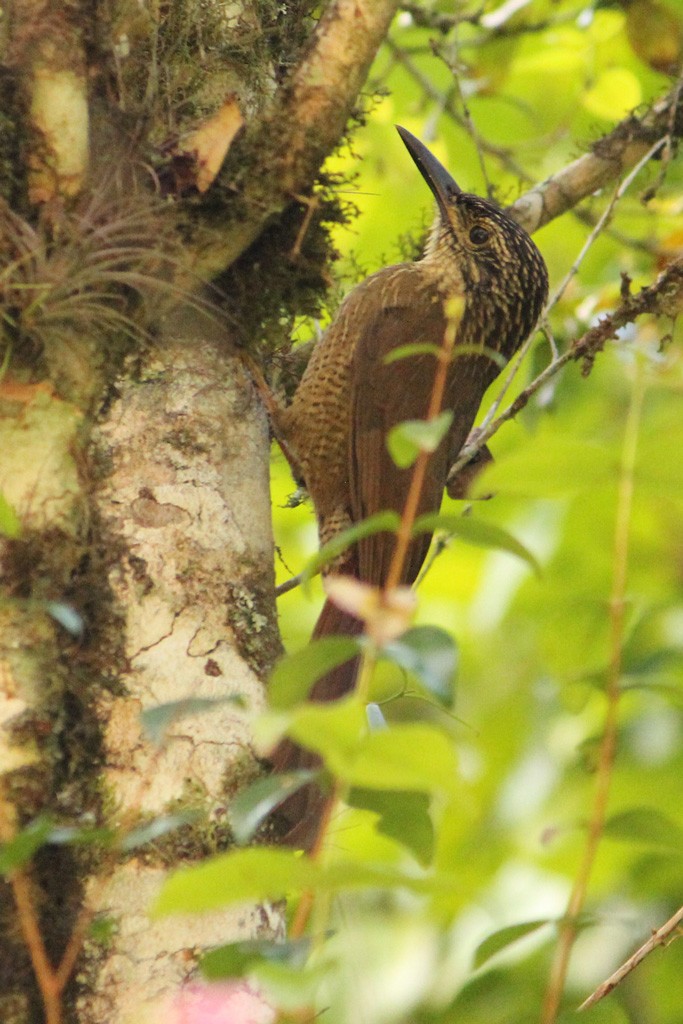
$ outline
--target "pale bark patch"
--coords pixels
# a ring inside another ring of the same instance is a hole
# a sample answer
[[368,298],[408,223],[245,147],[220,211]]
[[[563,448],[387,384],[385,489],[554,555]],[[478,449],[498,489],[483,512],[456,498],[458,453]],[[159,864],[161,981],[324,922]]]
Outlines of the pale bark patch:
[[[105,759],[103,778],[105,790],[128,822],[132,811],[144,816],[200,806],[205,822],[224,823],[229,794],[239,783],[234,774],[259,770],[251,752],[248,715],[263,703],[262,681],[238,651],[274,627],[274,608],[263,606],[263,593],[272,594],[273,553],[270,517],[267,429],[263,413],[238,360],[225,351],[225,339],[213,324],[200,337],[176,335],[165,340],[140,382],[124,382],[101,430],[97,447],[109,471],[98,498],[99,510],[119,557],[113,559],[109,576],[115,604],[123,613],[122,648],[125,694],[100,696],[97,714],[103,724]],[[279,930],[280,918],[257,907],[212,917],[172,917],[159,924],[150,919],[148,910],[165,874],[157,865],[135,860],[117,868],[103,892],[96,880],[90,887],[92,904],[117,923],[111,949],[91,960],[94,982],[83,1020],[106,1020],[110,1024],[142,1019],[142,1010],[192,974],[199,948]],[[140,713],[157,705],[199,697],[217,701],[215,707],[173,720],[160,747],[149,741],[141,725]],[[235,594],[249,596],[237,619],[253,637],[237,637],[233,620]],[[192,837],[182,847],[191,855]],[[245,707],[229,701],[239,695]]]
[[131,862],[116,873],[105,894],[97,894],[104,912],[115,914],[120,923],[114,942],[115,947],[99,975],[97,990],[80,1001],[81,1019],[107,1023],[136,1024],[158,1018],[155,1012],[171,991],[180,987],[195,971],[195,951],[241,938],[282,937],[284,933],[279,909],[266,906],[239,907],[226,911],[195,916],[180,915],[153,921],[146,911],[153,903],[165,877],[165,872]]

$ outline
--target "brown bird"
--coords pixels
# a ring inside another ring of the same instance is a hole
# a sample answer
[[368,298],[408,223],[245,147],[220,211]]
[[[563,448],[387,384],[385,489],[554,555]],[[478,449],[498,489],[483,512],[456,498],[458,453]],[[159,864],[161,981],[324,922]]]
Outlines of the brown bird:
[[[527,233],[493,203],[461,190],[449,173],[417,138],[397,125],[404,144],[436,199],[438,211],[422,260],[383,268],[357,286],[344,301],[334,322],[316,346],[290,407],[274,411],[274,428],[313,501],[323,544],[347,527],[381,510],[403,511],[413,469],[397,468],[386,447],[386,435],[397,423],[426,416],[434,385],[437,357],[424,351],[387,363],[386,356],[398,347],[421,342],[441,348],[445,333],[453,323],[453,299],[460,299],[453,356],[449,364],[443,406],[454,414],[447,435],[429,459],[417,514],[438,511],[449,471],[465,444],[486,389],[536,325],[547,295],[548,280],[544,260]],[[286,843],[310,850],[315,841],[326,797],[317,786],[308,783],[275,811],[274,827]],[[396,541],[393,533],[378,533],[359,542],[334,569],[377,586],[384,586]],[[356,666],[352,661],[321,678],[310,693],[314,702],[338,699],[354,685]],[[362,624],[327,600],[312,636],[361,633]],[[269,758],[277,772],[319,765],[318,757],[285,738]],[[411,542],[399,582],[413,584],[425,558],[432,537],[423,534]]]

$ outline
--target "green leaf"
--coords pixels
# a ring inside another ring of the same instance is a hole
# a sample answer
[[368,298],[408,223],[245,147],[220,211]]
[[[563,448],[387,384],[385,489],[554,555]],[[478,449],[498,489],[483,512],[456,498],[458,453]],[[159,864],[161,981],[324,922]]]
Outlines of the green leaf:
[[97,845],[103,847],[110,847],[115,844],[118,834],[115,829],[106,827],[55,826],[50,832],[48,842],[57,845]]
[[683,831],[679,825],[662,812],[653,808],[641,807],[619,813],[610,817],[605,824],[604,833],[613,839],[681,849]]
[[0,495],[0,534],[10,539],[17,539],[21,534],[21,523],[13,507],[7,500],[1,492]]
[[332,771],[354,786],[372,789],[420,791],[429,793],[450,792],[461,788],[457,759],[451,742],[441,730],[422,723],[401,723],[365,736],[349,754],[345,763],[331,764]]
[[361,788],[353,788],[348,801],[353,807],[373,812],[379,816],[376,826],[379,832],[399,842],[405,847],[425,866],[431,862],[434,853],[435,837],[434,828],[430,813],[430,798],[426,793],[417,792],[376,790]]
[[125,835],[121,843],[121,848],[125,853],[150,843],[179,828],[195,822],[201,817],[200,812],[189,810],[181,813],[160,816],[135,828]]
[[400,516],[395,511],[382,511],[369,517],[343,531],[322,547],[319,551],[307,564],[302,574],[302,582],[306,582],[319,572],[322,568],[337,559],[354,544],[358,541],[380,532],[395,532],[400,524]]
[[300,892],[313,886],[317,879],[318,869],[309,859],[298,855],[295,851],[276,848],[257,847],[246,849],[235,849],[199,864],[173,872],[164,883],[153,911],[155,915],[178,912],[210,910],[240,902],[282,898],[288,894]]
[[316,778],[321,773],[310,770],[298,770],[259,779],[244,789],[232,800],[228,810],[228,818],[236,840],[240,845],[248,842],[255,832],[272,810],[305,784]]
[[502,353],[491,347],[480,343],[472,344],[458,344],[454,349],[452,353],[452,360],[457,363],[458,359],[465,359],[469,356],[485,356],[490,360],[502,371],[508,364],[508,360]]
[[310,891],[318,893],[370,888],[394,889],[400,888],[419,893],[452,893],[457,891],[455,879],[450,875],[429,875],[406,868],[365,862],[336,860],[324,865],[292,850],[263,847],[235,849],[199,864],[176,871],[167,878],[151,913],[157,917],[172,913],[200,912],[218,909],[239,903],[279,899]]
[[303,746],[320,754],[331,773],[352,785],[375,789],[447,792],[461,787],[455,753],[450,739],[435,726],[422,723],[400,723],[385,729],[368,732],[365,708],[354,694],[331,704],[303,704],[294,710],[286,733]]
[[413,527],[413,534],[443,530],[473,545],[505,551],[522,559],[539,575],[541,571],[539,563],[531,552],[520,542],[506,530],[496,525],[475,518],[447,513],[429,513],[418,517]]
[[425,625],[414,627],[406,632],[397,640],[385,645],[380,656],[395,663],[418,678],[424,686],[442,705],[450,707],[453,703],[454,691],[454,679],[458,662],[458,649],[452,637],[444,630],[438,627]]
[[40,816],[23,829],[8,842],[0,845],[0,874],[10,874],[30,861],[37,850],[46,844],[54,826],[53,822],[48,816]]
[[443,350],[440,345],[429,343],[423,343],[417,342],[398,346],[392,350],[384,357],[383,361],[385,365],[389,365],[394,362],[416,355],[428,354],[440,357]]
[[453,413],[449,409],[430,420],[409,420],[398,424],[389,431],[386,441],[387,447],[393,461],[400,468],[406,468],[413,464],[415,460],[421,452],[434,452],[445,436],[453,420]]
[[213,949],[203,956],[200,963],[201,972],[208,980],[215,981],[227,978],[245,976],[252,966],[264,960],[276,962],[284,962],[298,969],[303,968],[310,953],[311,944],[310,939],[301,939],[295,941],[279,942],[259,940],[236,942]]
[[211,981],[245,976],[254,963],[258,963],[264,954],[269,943],[255,941],[228,944],[211,950],[200,959],[200,969],[204,977]]
[[[293,964],[286,961],[272,958],[262,959],[253,966],[253,976],[256,986],[268,994],[269,999],[279,1007],[281,1012],[280,1019],[297,1020],[306,1018],[306,1011],[315,1001],[324,986],[329,990],[329,983],[333,984],[338,963],[324,957],[320,959],[313,959],[303,964]],[[292,1013],[283,1011],[301,1011]]]
[[474,957],[474,967],[479,968],[494,956],[514,943],[525,937],[554,922],[546,919],[541,919],[508,926],[500,929],[490,935],[478,945]]
[[140,716],[142,728],[151,742],[158,744],[162,743],[168,730],[175,721],[180,718],[213,710],[222,704],[231,703],[244,706],[244,699],[238,695],[231,695],[220,698],[187,698],[158,705],[143,711]]
[[377,864],[353,860],[345,861],[340,860],[331,863],[321,870],[321,875],[318,885],[318,890],[333,892],[337,890],[375,888],[392,889],[403,889],[417,893],[432,894],[462,892],[456,873],[442,874],[433,874],[416,871],[411,867]]
[[327,703],[308,703],[300,705],[293,710],[287,732],[293,738],[303,746],[321,754],[326,763],[335,774],[347,765],[366,729],[366,713],[364,705],[353,694],[338,701]]
[[286,655],[278,661],[272,673],[268,689],[269,703],[274,709],[286,709],[307,698],[312,685],[331,670],[348,661],[360,652],[361,646],[359,639],[348,636],[330,636],[311,641],[305,648],[292,654]]

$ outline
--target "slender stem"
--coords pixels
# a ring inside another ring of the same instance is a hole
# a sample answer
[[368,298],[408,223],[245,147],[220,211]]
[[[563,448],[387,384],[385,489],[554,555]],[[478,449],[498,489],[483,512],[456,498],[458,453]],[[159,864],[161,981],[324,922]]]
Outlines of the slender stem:
[[[303,934],[313,911],[317,909],[316,935],[323,937],[326,933],[330,910],[330,901],[327,894],[315,906],[313,892],[309,890],[303,893],[295,912],[289,932],[291,939],[300,938]],[[330,823],[339,804],[347,799],[349,786],[340,780],[335,778],[332,791],[325,802],[315,842],[309,854],[310,860],[317,861],[324,854]],[[356,692],[363,703],[366,699],[376,660],[376,653],[372,648],[368,648],[363,653],[356,683]]]
[[416,517],[426,472],[429,457],[429,453],[422,451],[417,457],[408,493],[396,537],[396,545],[393,552],[388,575],[384,588],[386,592],[395,588],[400,582],[401,577],[412,535],[412,527]]
[[[81,907],[62,957],[55,974],[55,982],[61,992],[65,988],[71,976],[83,946],[86,936],[95,916],[93,896],[91,892],[89,901]],[[98,884],[102,885],[101,878]]]
[[19,923],[24,941],[29,952],[34,971],[44,1006],[46,1024],[62,1024],[61,1002],[61,988],[58,983],[55,973],[47,955],[30,889],[30,882],[27,874],[22,868],[12,874],[10,881],[16,906]]
[[645,390],[642,367],[638,361],[623,441],[615,523],[613,577],[609,609],[609,655],[605,691],[607,704],[602,738],[599,751],[595,791],[584,850],[559,932],[558,941],[542,1008],[541,1024],[555,1024],[561,1003],[569,961],[578,930],[578,920],[585,903],[590,879],[604,829],[616,751],[624,634],[630,527],[633,501],[635,464],[640,423]]
[[[418,510],[427,468],[431,452],[421,451],[416,460],[397,535],[396,543],[384,587],[385,592],[390,591],[400,583],[410,543],[412,539],[412,530]],[[426,417],[427,421],[433,421],[441,411],[446,387],[447,377],[461,315],[461,310],[457,313],[447,311],[448,319],[442,342],[441,352],[437,364],[432,391]]]
[[[440,110],[446,114],[448,118],[469,134],[478,150],[493,157],[504,167],[522,181],[530,184],[532,179],[514,160],[510,149],[498,146],[481,136],[472,122],[460,114],[453,100],[453,94],[443,94],[431,80],[411,58],[404,48],[398,45],[389,35],[385,42],[395,61],[402,65],[427,97],[439,105]],[[451,71],[453,71],[448,61],[446,61]]]
[[676,913],[661,927],[654,931],[648,940],[640,946],[638,950],[589,996],[579,1007],[579,1011],[588,1009],[614,990],[656,947],[667,944],[683,934],[683,907],[680,907]]
[[[47,954],[40,927],[38,915],[31,891],[30,878],[26,868],[22,866],[13,871],[8,877],[17,912],[17,918],[24,942],[29,954],[34,973],[43,1003],[46,1024],[62,1024],[61,1002],[61,986]],[[13,813],[5,795],[4,786],[0,785],[0,843],[9,843],[15,838],[16,832]]]
[[593,244],[611,218],[615,207],[628,189],[635,178],[650,161],[654,155],[664,148],[667,142],[667,136],[665,135],[656,141],[618,185],[614,192],[612,197],[591,231],[583,246],[566,275],[548,302],[545,311],[546,316],[560,300],[569,284],[578,271]]
[[[324,805],[320,824],[314,845],[309,855],[314,861],[319,859],[325,846],[325,842],[333,812],[342,797],[341,791],[342,787],[339,780],[335,780],[333,791]],[[289,931],[289,935],[292,940],[296,940],[303,935],[313,910],[315,897],[312,889],[303,892],[296,909]]]

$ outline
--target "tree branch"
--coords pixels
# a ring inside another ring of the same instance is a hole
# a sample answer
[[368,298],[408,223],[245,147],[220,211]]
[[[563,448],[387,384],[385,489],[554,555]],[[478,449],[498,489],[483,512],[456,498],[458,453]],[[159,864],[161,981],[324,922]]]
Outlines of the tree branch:
[[614,130],[594,143],[589,153],[585,154],[542,183],[529,190],[507,209],[507,213],[530,233],[536,231],[636,165],[662,136],[679,139],[683,133],[683,99],[680,81],[668,94],[658,100],[641,117],[631,114],[617,125]]
[[[242,204],[241,215],[228,232],[216,232],[215,208],[199,214],[206,237],[196,240],[196,271],[203,279],[212,278],[227,268],[255,241],[269,220],[283,211],[295,196],[309,192],[325,159],[337,146],[379,46],[384,40],[401,0],[332,0],[321,17],[304,58],[263,114],[249,124],[237,152],[243,156],[245,149],[261,155],[258,173],[248,173],[237,186]],[[530,189],[508,208],[508,213],[531,233],[635,166],[658,139],[668,135],[670,141],[683,135],[682,91],[680,82],[641,115],[630,114],[609,133],[594,143],[590,151],[545,181]],[[222,178],[230,178],[230,155]]]
[[207,213],[213,227],[210,240],[199,255],[201,276],[214,275],[231,265],[259,235],[267,221],[286,207],[294,195],[309,192],[323,162],[338,144],[378,48],[385,38],[400,0],[333,0],[326,8],[313,35],[308,51],[288,82],[279,90],[270,108],[247,131],[247,140],[252,150],[264,154],[259,173],[247,175],[241,195],[246,213],[229,233],[215,233],[215,211]]
[[577,1008],[582,1011],[591,1007],[613,991],[657,946],[665,945],[671,936],[676,937],[675,933],[680,932],[683,921],[683,907],[681,907],[667,922],[654,932],[651,936],[641,947],[604,982],[600,984],[590,996]]
[[626,627],[626,611],[631,528],[635,487],[635,476],[638,441],[646,390],[641,361],[632,384],[631,399],[625,425],[620,459],[614,532],[612,583],[608,606],[609,628],[609,654],[604,687],[606,704],[602,734],[599,744],[594,794],[588,822],[586,839],[565,912],[559,927],[558,941],[553,956],[548,983],[542,1005],[541,1024],[555,1024],[560,1010],[570,959],[578,933],[579,919],[585,907],[589,885],[604,832],[616,759]]

